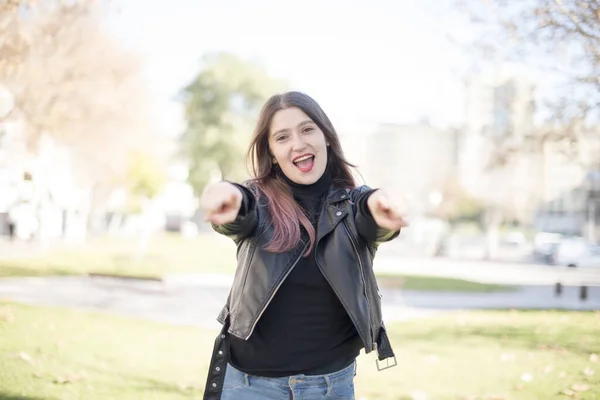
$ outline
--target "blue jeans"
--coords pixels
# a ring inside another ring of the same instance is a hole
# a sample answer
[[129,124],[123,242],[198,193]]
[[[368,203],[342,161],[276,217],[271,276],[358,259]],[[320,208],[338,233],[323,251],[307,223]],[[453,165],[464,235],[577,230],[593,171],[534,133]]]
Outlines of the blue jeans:
[[336,400],[354,400],[354,381],[356,362],[354,362],[347,367],[339,371],[330,374],[309,376],[305,375],[296,375],[288,377],[276,378],[262,377],[249,375],[238,370],[228,364],[225,376],[221,400]]

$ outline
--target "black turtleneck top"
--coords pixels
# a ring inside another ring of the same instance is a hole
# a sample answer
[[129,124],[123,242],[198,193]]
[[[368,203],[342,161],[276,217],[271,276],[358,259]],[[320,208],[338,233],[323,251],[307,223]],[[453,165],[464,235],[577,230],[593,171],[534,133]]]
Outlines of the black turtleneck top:
[[[314,251],[308,256],[300,259],[281,286],[258,322],[252,335],[247,341],[231,336],[231,364],[240,370],[249,374],[268,377],[281,377],[299,374],[320,375],[337,371],[351,364],[358,355],[363,345],[353,324],[346,311],[316,263]],[[331,184],[331,177],[328,169],[319,180],[311,185],[302,185],[295,183],[283,176],[292,190],[295,199],[307,213],[315,228],[323,201]],[[303,239],[308,240],[307,236],[303,229]]]

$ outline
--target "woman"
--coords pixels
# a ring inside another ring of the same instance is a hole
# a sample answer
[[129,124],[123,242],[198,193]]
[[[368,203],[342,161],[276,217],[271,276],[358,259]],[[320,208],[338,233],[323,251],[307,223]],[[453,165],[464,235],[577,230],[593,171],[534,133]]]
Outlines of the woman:
[[380,361],[394,356],[382,322],[380,298],[371,263],[380,243],[394,239],[406,224],[401,211],[382,191],[356,185],[332,124],[320,106],[310,96],[297,92],[289,92],[269,99],[261,111],[248,154],[255,177],[244,185],[222,182],[207,186],[201,198],[201,206],[216,231],[233,239],[237,245],[238,265],[228,300],[218,319],[225,326],[216,341],[205,391],[205,399],[243,400],[286,399],[354,399],[355,359],[362,348],[367,352],[377,349]]

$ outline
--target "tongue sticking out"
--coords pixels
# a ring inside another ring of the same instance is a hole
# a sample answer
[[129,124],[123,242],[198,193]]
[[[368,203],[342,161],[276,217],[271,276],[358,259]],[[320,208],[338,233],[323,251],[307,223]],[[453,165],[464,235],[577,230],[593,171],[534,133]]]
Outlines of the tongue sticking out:
[[313,169],[314,163],[314,156],[310,158],[295,163],[295,165],[303,172],[308,172]]

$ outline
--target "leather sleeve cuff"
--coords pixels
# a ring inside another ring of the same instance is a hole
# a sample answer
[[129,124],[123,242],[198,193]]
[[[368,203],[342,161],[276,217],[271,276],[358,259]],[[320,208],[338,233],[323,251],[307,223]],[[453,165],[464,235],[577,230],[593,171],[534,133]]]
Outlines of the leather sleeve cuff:
[[374,223],[375,223],[369,208],[368,205],[368,200],[371,194],[372,194],[378,189],[373,189],[366,191],[363,193],[361,193],[357,200],[357,205],[358,209],[361,214],[369,219]]
[[238,218],[242,218],[248,215],[249,212],[254,208],[255,204],[255,198],[254,194],[250,190],[250,189],[243,185],[232,182],[228,182],[236,186],[241,191],[243,196],[241,205],[240,209],[238,213]]

